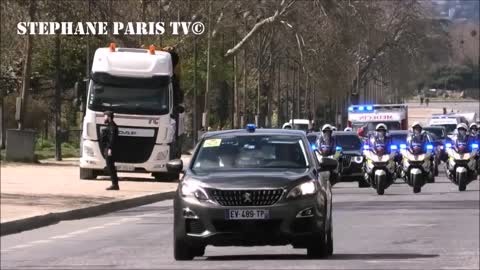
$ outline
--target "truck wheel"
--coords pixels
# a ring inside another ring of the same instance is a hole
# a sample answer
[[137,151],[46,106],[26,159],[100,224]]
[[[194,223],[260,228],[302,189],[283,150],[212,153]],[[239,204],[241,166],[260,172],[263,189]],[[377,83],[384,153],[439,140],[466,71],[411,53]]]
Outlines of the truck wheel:
[[96,178],[98,174],[95,170],[91,169],[80,168],[80,179],[85,180],[92,180],[96,179]]
[[167,172],[163,173],[152,173],[152,175],[155,179],[157,181],[165,181],[170,182],[175,181],[179,179],[179,174],[172,173],[168,173]]

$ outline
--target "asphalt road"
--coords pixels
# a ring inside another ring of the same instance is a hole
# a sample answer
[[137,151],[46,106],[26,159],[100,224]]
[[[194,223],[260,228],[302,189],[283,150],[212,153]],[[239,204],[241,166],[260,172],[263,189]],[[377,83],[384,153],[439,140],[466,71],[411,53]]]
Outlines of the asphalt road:
[[414,194],[406,184],[396,184],[387,189],[385,196],[378,196],[373,189],[359,189],[352,183],[339,183],[334,189],[334,255],[326,260],[311,260],[306,257],[306,251],[289,247],[207,247],[205,256],[190,262],[177,262],[173,259],[172,242],[172,201],[167,201],[88,219],[64,222],[54,225],[1,238],[1,269],[169,269],[423,269],[479,269],[479,181],[475,181],[468,186],[466,192],[458,192],[456,187],[443,177],[438,177],[436,183],[425,186],[420,194]]

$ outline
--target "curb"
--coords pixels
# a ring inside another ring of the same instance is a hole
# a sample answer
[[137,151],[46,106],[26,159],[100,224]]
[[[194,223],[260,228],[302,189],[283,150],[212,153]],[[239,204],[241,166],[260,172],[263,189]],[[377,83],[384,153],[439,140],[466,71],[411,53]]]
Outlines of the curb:
[[175,191],[159,193],[139,197],[116,201],[98,205],[56,213],[52,213],[5,222],[0,224],[0,236],[8,235],[51,225],[58,223],[61,221],[87,218],[106,214],[117,211],[149,204],[164,200],[171,199],[174,197]]

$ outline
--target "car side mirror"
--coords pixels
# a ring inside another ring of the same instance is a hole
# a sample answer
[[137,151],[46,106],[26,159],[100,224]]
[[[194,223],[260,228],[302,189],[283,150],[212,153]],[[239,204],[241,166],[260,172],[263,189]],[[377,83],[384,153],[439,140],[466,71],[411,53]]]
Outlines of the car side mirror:
[[319,160],[320,166],[320,171],[331,171],[335,170],[338,166],[338,161],[334,159],[325,157],[323,157]]
[[180,159],[176,159],[168,161],[166,165],[168,172],[173,173],[178,173],[182,172],[183,168],[183,161]]

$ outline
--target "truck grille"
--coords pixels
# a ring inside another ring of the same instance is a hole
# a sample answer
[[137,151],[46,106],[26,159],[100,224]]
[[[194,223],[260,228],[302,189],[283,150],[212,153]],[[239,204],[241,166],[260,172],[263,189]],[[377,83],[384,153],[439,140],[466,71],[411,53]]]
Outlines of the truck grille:
[[[123,136],[118,136],[114,156],[116,162],[131,163],[143,163],[147,161],[151,155],[155,144],[157,133],[157,129],[155,129],[155,133],[153,137],[145,137]],[[104,150],[101,142],[99,139],[99,146],[102,154],[105,159]],[[98,137],[100,138],[100,126],[101,125],[97,126]]]
[[281,197],[283,193],[283,189],[265,190],[219,190],[215,189],[210,191],[210,194],[214,200],[223,206],[264,206],[271,205],[277,202]]

